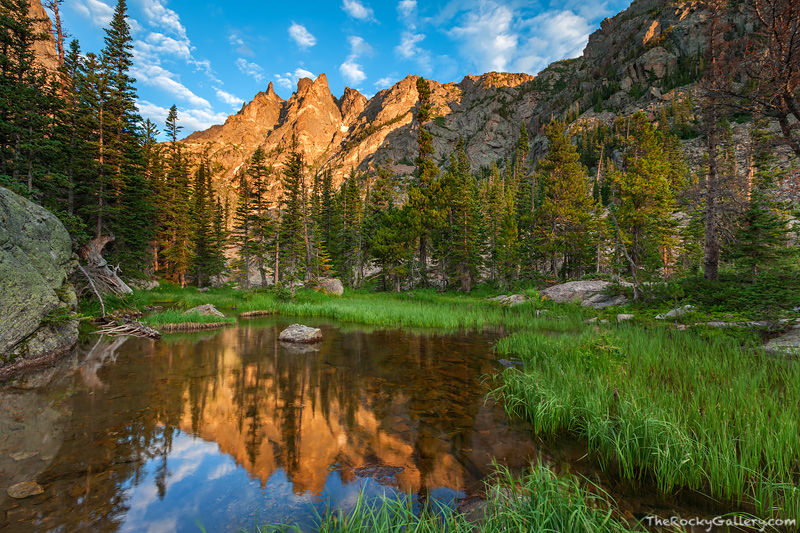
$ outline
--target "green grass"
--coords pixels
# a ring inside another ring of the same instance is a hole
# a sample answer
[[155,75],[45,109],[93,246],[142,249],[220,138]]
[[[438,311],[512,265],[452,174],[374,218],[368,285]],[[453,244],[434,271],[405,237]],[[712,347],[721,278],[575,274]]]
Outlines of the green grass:
[[222,317],[205,315],[201,315],[197,313],[185,313],[178,310],[166,310],[146,315],[142,320],[143,324],[156,328],[171,324],[212,324],[221,323],[232,324],[236,322],[235,318],[229,317]]
[[[587,489],[574,477],[558,477],[545,466],[535,463],[528,474],[517,479],[501,466],[487,485],[487,506],[480,524],[471,523],[463,514],[448,508],[423,508],[421,512],[415,514],[410,497],[369,499],[361,495],[353,509],[347,512],[341,510],[325,513],[315,529],[324,533],[411,532],[422,533],[438,533],[444,531],[456,533],[475,531],[476,526],[486,532],[514,532],[519,531],[593,533],[624,533],[634,530],[614,516],[610,506],[609,497],[597,488]],[[302,531],[295,526],[274,524],[255,527],[258,533],[281,531]]]
[[645,329],[633,326],[621,326],[601,334],[589,331],[575,336],[550,337],[524,331],[500,340],[496,349],[500,355],[520,357],[524,362],[523,370],[507,369],[500,378],[496,392],[504,398],[508,414],[529,420],[537,433],[553,435],[569,432],[584,439],[607,466],[618,469],[622,477],[635,483],[653,484],[666,495],[688,487],[736,504],[752,504],[762,516],[798,516],[800,510],[800,367],[791,362],[766,358],[760,350],[751,346],[742,347],[735,339],[722,335],[707,336],[664,328]]
[[[329,318],[342,322],[359,323],[382,327],[431,328],[442,330],[477,330],[502,327],[509,330],[531,328],[565,332],[580,329],[587,312],[576,306],[556,306],[533,297],[531,302],[510,308],[485,300],[486,296],[495,293],[482,292],[469,295],[422,290],[393,294],[348,290],[342,298],[332,297],[309,290],[298,290],[294,300],[285,301],[268,291],[254,291],[246,292],[229,289],[215,289],[201,293],[193,289],[183,289],[170,285],[151,291],[137,291],[127,299],[116,303],[117,307],[127,306],[142,310],[151,305],[173,305],[177,309],[187,309],[203,304],[209,303],[224,311],[242,312],[268,310],[286,316]],[[548,312],[537,317],[537,310]]]

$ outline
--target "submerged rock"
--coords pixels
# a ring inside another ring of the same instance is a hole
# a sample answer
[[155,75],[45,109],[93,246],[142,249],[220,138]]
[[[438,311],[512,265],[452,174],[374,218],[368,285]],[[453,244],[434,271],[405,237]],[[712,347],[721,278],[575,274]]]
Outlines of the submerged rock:
[[77,299],[68,278],[75,268],[70,237],[62,223],[51,213],[42,207],[0,186],[0,308],[2,316],[0,323],[0,367],[16,358],[35,359],[64,351],[77,342],[78,322],[71,317],[77,303]]
[[43,488],[37,483],[33,481],[24,481],[11,486],[7,490],[8,495],[12,498],[21,499],[41,494],[44,492]]
[[357,468],[353,471],[356,476],[364,478],[367,477],[379,481],[391,478],[404,471],[403,467],[376,465],[370,465]]
[[205,304],[193,308],[186,311],[185,314],[198,314],[204,316],[210,316],[225,317],[225,315],[217,309],[214,305],[210,304]]
[[599,280],[589,280],[587,281],[574,281],[552,286],[545,289],[541,292],[542,296],[557,303],[562,303],[577,302],[584,306],[600,309],[611,306],[618,305],[623,305],[629,302],[624,295],[607,294],[613,285],[611,282]]
[[316,285],[316,290],[328,295],[337,296],[343,296],[344,288],[342,283],[339,279],[335,278],[320,278]]
[[292,324],[281,332],[279,335],[279,340],[283,342],[298,343],[312,343],[322,341],[322,333],[320,329],[298,324]]

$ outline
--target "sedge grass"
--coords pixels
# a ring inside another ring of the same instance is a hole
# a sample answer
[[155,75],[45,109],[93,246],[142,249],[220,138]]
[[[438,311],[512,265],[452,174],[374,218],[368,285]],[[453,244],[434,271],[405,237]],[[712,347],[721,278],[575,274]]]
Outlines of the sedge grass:
[[[487,501],[483,516],[472,522],[457,510],[434,504],[429,505],[416,512],[410,496],[396,498],[390,497],[366,498],[362,492],[350,511],[325,512],[313,529],[322,533],[407,533],[473,532],[477,530],[486,532],[533,531],[544,533],[568,532],[573,533],[625,533],[645,530],[636,524],[632,527],[612,514],[609,496],[596,487],[586,489],[576,477],[558,477],[542,463],[533,464],[530,472],[520,477],[515,477],[506,469],[501,466],[487,484]],[[255,526],[256,533],[282,531],[302,531],[300,527],[281,524]]]
[[501,376],[496,392],[503,396],[508,413],[530,420],[537,432],[547,434],[570,432],[584,438],[604,462],[614,464],[622,477],[636,483],[652,479],[663,494],[686,486],[726,501],[754,505],[761,516],[795,516],[800,502],[800,368],[791,362],[766,359],[758,348],[742,347],[732,339],[723,336],[705,337],[695,333],[624,326],[601,335],[588,332],[575,336],[550,337],[523,331],[498,341],[498,353],[522,358],[524,370],[507,369]]

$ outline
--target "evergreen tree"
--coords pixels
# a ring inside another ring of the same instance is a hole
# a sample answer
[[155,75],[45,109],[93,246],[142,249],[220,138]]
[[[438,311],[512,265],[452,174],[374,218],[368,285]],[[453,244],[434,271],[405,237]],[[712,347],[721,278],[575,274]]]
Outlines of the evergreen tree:
[[668,269],[673,263],[672,251],[677,246],[678,229],[673,217],[676,209],[674,195],[675,186],[683,183],[685,170],[680,155],[667,148],[662,131],[656,129],[648,122],[643,114],[639,113],[633,117],[632,125],[633,131],[624,153],[624,170],[611,173],[610,180],[613,185],[614,221],[618,224],[632,264],[630,268],[657,267]]
[[787,219],[770,199],[767,192],[761,187],[756,187],[751,193],[749,204],[743,216],[740,229],[737,231],[730,255],[734,262],[744,270],[755,281],[759,272],[774,266],[790,252],[787,246],[789,231]]
[[191,219],[192,235],[192,271],[196,285],[202,287],[209,283],[212,277],[220,274],[224,267],[224,256],[223,239],[220,234],[221,227],[221,206],[217,200],[211,182],[211,174],[209,161],[204,159],[197,168],[194,178]]
[[232,265],[239,280],[240,287],[247,290],[250,286],[249,280],[250,268],[254,256],[257,252],[257,246],[255,241],[253,223],[253,205],[250,188],[247,179],[247,173],[243,170],[239,170],[237,177],[238,181],[237,202],[233,220],[231,243],[237,250],[237,258]]
[[593,258],[598,226],[596,212],[596,205],[591,194],[591,187],[585,167],[580,164],[577,150],[567,137],[565,125],[555,120],[547,126],[545,130],[549,145],[548,155],[541,163],[536,177],[540,198],[535,215],[537,248],[552,274],[559,274],[563,279],[570,275],[580,275]]
[[187,282],[185,277],[190,267],[191,258],[189,217],[191,196],[188,163],[183,153],[181,144],[177,142],[177,136],[181,129],[178,125],[178,116],[177,109],[173,104],[166,121],[166,130],[169,141],[167,159],[166,163],[167,167],[164,199],[161,205],[165,222],[162,235],[163,255],[166,262],[165,267],[170,278],[184,286]]
[[299,152],[293,149],[283,170],[281,207],[282,211],[280,227],[280,247],[282,275],[282,279],[286,281],[293,287],[295,282],[306,279],[307,274],[306,251],[306,241],[303,198],[303,160]]
[[408,190],[408,200],[409,214],[418,236],[420,274],[423,286],[428,286],[428,244],[431,234],[440,223],[441,213],[436,201],[440,196],[438,181],[439,170],[433,160],[434,151],[432,134],[426,130],[424,126],[432,117],[431,92],[428,81],[423,78],[418,78],[416,86],[419,97],[419,104],[416,116],[418,123],[418,153],[415,180]]

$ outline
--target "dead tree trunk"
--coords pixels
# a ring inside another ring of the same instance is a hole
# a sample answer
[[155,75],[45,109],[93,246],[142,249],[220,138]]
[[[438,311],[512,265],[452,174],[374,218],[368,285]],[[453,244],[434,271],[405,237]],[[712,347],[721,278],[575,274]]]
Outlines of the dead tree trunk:
[[93,284],[93,289],[102,294],[114,294],[120,296],[131,294],[133,291],[118,275],[118,267],[112,268],[102,255],[103,250],[107,244],[115,240],[114,235],[103,235],[93,239],[81,248],[79,252],[80,257],[87,265],[82,269],[91,280]]

